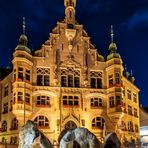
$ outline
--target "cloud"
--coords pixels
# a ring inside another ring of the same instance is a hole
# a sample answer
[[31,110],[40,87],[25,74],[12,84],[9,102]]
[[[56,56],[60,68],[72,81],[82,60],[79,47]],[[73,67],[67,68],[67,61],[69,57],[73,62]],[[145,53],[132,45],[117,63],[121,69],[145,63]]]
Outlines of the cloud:
[[145,27],[143,28],[148,28],[148,11],[139,11],[135,13],[127,20],[127,22],[126,23],[129,30],[132,30],[138,28]]

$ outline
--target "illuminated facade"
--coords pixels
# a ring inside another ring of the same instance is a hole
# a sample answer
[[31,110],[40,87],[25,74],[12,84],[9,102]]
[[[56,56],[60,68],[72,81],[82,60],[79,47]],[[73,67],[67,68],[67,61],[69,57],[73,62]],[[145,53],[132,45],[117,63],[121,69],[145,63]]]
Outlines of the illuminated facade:
[[[117,51],[117,47],[113,40],[113,28],[111,31],[112,40],[109,49],[110,53],[106,59],[98,53],[96,48],[91,43],[90,38],[83,28],[75,19],[75,12],[76,0],[64,0],[65,10],[65,18],[62,22],[58,22],[56,27],[52,31],[48,40],[33,55],[27,45],[28,39],[24,32],[20,37],[20,44],[15,48],[12,61],[13,69],[11,73],[0,82],[1,111],[0,128],[1,126],[0,141],[7,139],[7,143],[17,143],[19,129],[27,119],[33,120],[36,124],[49,138],[51,142],[59,140],[65,130],[77,127],[84,127],[88,129],[96,135],[101,140],[104,138],[105,134],[115,131],[122,142],[127,141],[136,140],[140,137],[139,132],[139,101],[138,97],[139,89],[134,84],[134,77],[128,73],[126,69],[124,69],[122,59]],[[25,29],[25,24],[23,24],[23,28]]]

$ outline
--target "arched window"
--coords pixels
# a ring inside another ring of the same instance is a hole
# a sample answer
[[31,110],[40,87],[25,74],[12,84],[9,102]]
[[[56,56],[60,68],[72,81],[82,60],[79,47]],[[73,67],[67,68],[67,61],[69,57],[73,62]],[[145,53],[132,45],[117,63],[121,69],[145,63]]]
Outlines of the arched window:
[[92,109],[94,107],[102,107],[102,99],[100,98],[91,98],[91,105]]
[[34,123],[35,123],[37,127],[42,128],[48,128],[49,126],[49,121],[47,117],[43,116],[39,116],[34,119]]
[[3,121],[2,126],[2,132],[8,131],[7,130],[7,122],[5,121]]
[[50,104],[50,97],[46,96],[37,96],[37,100],[36,105],[38,106],[42,105],[40,106],[49,106]]
[[133,124],[130,120],[128,123],[128,131],[133,132],[134,132],[133,125]]
[[137,132],[139,132],[138,127],[137,123],[136,125],[135,123],[135,132],[139,133]]
[[102,128],[103,129],[105,121],[104,118],[100,117],[97,117],[93,119],[92,122],[92,128]]
[[18,128],[18,120],[15,118],[14,118],[11,123],[11,126],[10,130],[17,130]]

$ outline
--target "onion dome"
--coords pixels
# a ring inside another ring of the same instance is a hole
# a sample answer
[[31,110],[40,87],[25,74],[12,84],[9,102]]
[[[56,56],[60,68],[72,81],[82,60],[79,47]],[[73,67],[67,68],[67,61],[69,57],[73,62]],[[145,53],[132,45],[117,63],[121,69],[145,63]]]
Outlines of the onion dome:
[[133,84],[135,80],[135,76],[134,78],[133,73],[131,69],[130,78],[130,80]]
[[28,41],[28,39],[26,35],[25,36],[25,32],[26,24],[24,16],[23,19],[23,26],[22,24],[23,29],[23,33],[20,37],[19,40],[19,45],[14,49],[16,50],[20,50],[25,51],[29,53],[31,53],[31,50],[27,47]]
[[127,70],[127,65],[125,65],[123,75],[124,73],[124,76],[128,79],[130,74]]
[[109,60],[113,58],[120,58],[120,54],[118,53],[117,52],[117,46],[115,42],[114,44],[114,36],[113,25],[111,25],[111,42],[109,46],[109,49],[107,49],[111,52],[110,53],[107,57],[107,60]]

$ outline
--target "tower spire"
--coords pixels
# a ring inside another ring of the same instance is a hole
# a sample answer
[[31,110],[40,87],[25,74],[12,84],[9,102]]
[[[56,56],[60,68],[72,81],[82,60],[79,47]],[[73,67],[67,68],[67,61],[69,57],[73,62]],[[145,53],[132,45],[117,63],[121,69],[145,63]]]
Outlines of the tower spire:
[[117,47],[115,43],[114,42],[114,34],[113,25],[111,25],[111,35],[110,33],[111,37],[111,44],[109,46],[109,51],[112,53],[116,53],[117,49]]
[[26,24],[25,17],[23,17],[23,22],[22,26],[23,30],[23,34],[25,35],[26,29]]
[[20,44],[23,45],[27,46],[28,39],[26,35],[26,22],[25,17],[23,17],[22,26],[22,31],[23,31],[19,39]]
[[111,25],[111,43],[115,42],[114,41],[114,34],[113,25]]

